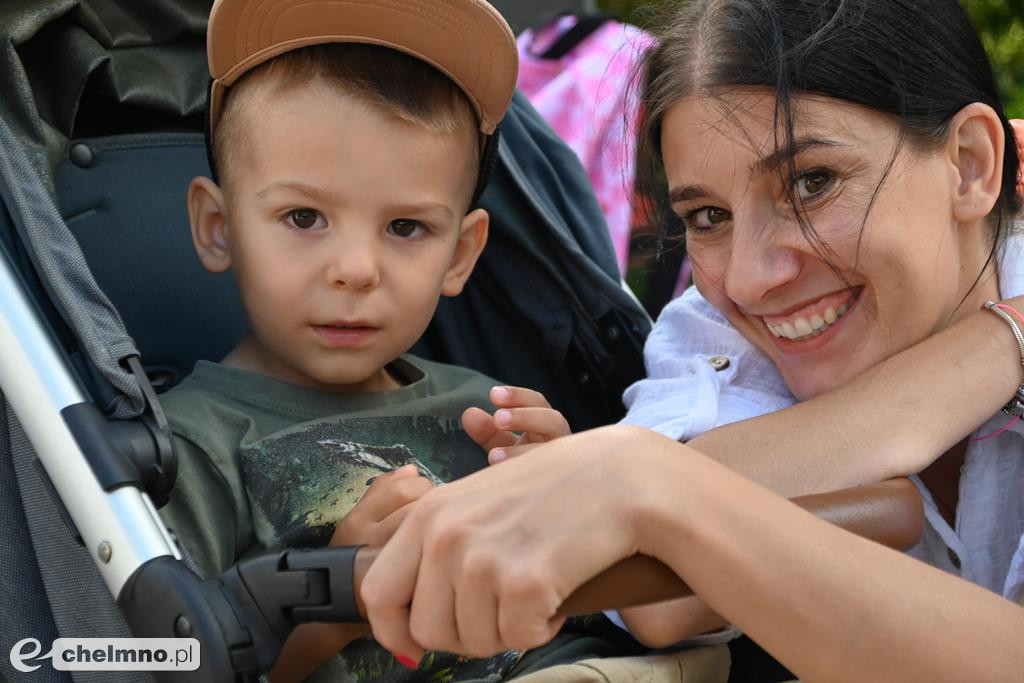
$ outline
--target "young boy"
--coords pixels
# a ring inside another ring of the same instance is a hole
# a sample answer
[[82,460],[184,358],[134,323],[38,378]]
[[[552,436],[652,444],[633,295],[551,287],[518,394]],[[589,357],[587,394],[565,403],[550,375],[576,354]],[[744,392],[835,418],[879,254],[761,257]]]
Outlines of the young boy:
[[[476,373],[403,355],[427,328],[440,296],[459,295],[487,239],[488,217],[482,209],[470,210],[479,190],[491,138],[513,95],[517,65],[514,37],[498,13],[481,0],[394,1],[218,0],[211,11],[208,40],[211,75],[209,134],[211,164],[217,180],[196,177],[188,188],[188,211],[198,259],[211,271],[233,271],[251,330],[220,363],[199,362],[192,375],[164,397],[179,459],[178,481],[164,515],[204,577],[218,575],[247,554],[283,547],[384,543],[411,503],[437,482],[460,477],[486,465],[486,454],[460,429],[460,416],[470,406],[486,406],[493,381]],[[319,624],[300,627],[287,642],[271,679],[300,679],[325,661],[316,678],[330,680],[429,678],[463,680],[502,677],[520,661],[520,652],[477,661],[434,653],[414,675],[367,637],[365,627]],[[486,413],[471,411],[470,428],[481,442],[502,443]]]

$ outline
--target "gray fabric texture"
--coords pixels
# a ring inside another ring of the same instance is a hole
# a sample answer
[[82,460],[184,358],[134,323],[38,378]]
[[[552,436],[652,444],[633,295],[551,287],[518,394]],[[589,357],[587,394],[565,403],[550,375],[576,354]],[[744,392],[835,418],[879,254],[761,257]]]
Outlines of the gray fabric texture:
[[[0,539],[4,540],[5,548],[0,555],[0,603],[3,607],[0,611],[0,676],[15,681],[28,675],[14,670],[7,655],[16,643],[24,638],[36,638],[44,648],[58,637],[32,544],[16,480],[6,406],[6,402],[0,395]],[[31,674],[32,680],[42,683],[63,683],[71,680],[69,675],[46,665]]]
[[34,173],[31,161],[6,121],[0,116],[0,196],[33,261],[39,276],[64,319],[74,332],[83,349],[108,382],[120,392],[110,405],[100,407],[115,417],[132,417],[141,413],[144,405],[141,390],[131,373],[119,365],[121,360],[137,353],[134,343],[127,333],[119,314],[95,282],[80,248],[65,224],[46,184]]
[[[211,0],[19,0],[0,3],[0,117],[10,122],[16,137],[25,144],[37,175],[49,181],[69,138],[75,136],[131,131],[132,118],[175,117],[200,114],[204,107],[206,71],[204,36]],[[123,107],[123,116],[111,115],[110,106]],[[109,130],[81,132],[84,125],[90,128],[110,126]]]
[[[5,405],[10,451],[13,457],[13,468],[37,562],[59,636],[83,638],[108,637],[126,638],[131,637],[108,590],[86,550],[73,539],[37,469],[35,452],[9,406]],[[141,683],[151,680],[146,673],[106,671],[89,672],[79,671],[72,674],[75,683]],[[40,667],[33,675],[50,667]]]

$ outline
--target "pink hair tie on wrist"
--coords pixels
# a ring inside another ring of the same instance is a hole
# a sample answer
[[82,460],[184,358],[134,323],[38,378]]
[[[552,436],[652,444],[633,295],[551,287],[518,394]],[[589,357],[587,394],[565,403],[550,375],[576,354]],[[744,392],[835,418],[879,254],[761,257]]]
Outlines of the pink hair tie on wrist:
[[[1024,334],[1018,324],[1017,319],[1024,325],[1024,314],[1008,304],[987,301],[984,305],[985,309],[997,315],[1009,325],[1018,343],[1020,349],[1022,366],[1024,366]],[[971,441],[981,441],[998,435],[1006,431],[1024,415],[1024,384],[1022,384],[1010,400],[1001,410],[1006,414],[1012,416],[1011,420],[1003,427],[995,432],[984,436],[971,439]]]
[[1008,304],[1000,303],[996,303],[988,302],[993,304],[991,305],[996,308],[1015,315],[1020,322],[1024,324],[1024,314]]

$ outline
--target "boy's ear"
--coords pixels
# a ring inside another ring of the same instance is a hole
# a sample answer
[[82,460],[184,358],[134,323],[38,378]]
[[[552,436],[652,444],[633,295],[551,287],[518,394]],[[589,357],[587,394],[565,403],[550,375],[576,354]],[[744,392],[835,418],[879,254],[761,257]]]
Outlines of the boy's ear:
[[224,272],[230,268],[231,260],[228,242],[225,199],[221,188],[208,177],[196,177],[191,181],[188,191],[188,209],[192,239],[198,258],[205,268],[212,272]]
[[954,218],[961,222],[973,222],[984,218],[991,212],[999,198],[1001,190],[1005,137],[1000,119],[992,108],[982,103],[972,103],[959,111],[950,122],[949,156],[956,174],[957,186],[953,204]]
[[441,292],[446,296],[455,296],[460,294],[474,267],[487,241],[489,226],[489,217],[486,211],[482,209],[475,209],[465,216],[462,222],[455,251],[450,265],[444,279]]

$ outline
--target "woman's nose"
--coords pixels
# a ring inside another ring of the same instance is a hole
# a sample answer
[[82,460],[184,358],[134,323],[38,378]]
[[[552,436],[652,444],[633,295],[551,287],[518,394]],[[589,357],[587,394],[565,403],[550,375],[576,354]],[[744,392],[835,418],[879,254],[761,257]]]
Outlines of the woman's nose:
[[782,221],[763,221],[759,223],[749,222],[746,226],[736,225],[733,230],[732,242],[724,277],[724,288],[728,297],[741,308],[755,308],[770,298],[777,289],[797,279],[800,271],[800,251],[791,242],[792,232],[800,233],[797,226],[784,225]]

